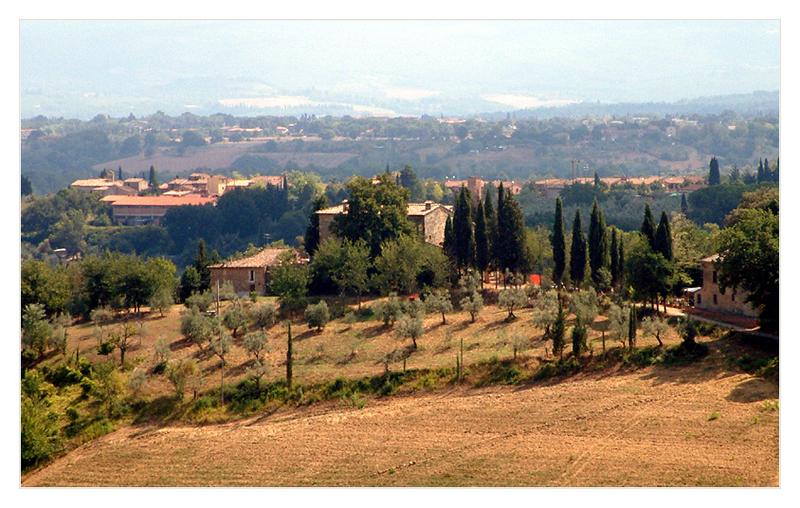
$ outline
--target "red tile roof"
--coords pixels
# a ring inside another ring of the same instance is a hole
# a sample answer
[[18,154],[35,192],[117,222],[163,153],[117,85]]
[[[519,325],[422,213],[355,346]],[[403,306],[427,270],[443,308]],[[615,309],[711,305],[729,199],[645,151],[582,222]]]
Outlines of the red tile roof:
[[185,196],[108,196],[101,199],[107,202],[111,202],[112,206],[166,206],[203,205],[216,202],[215,198],[189,194]]
[[259,268],[277,265],[279,256],[283,253],[290,252],[290,249],[284,248],[266,248],[254,255],[240,259],[226,261],[222,263],[208,266],[211,268]]

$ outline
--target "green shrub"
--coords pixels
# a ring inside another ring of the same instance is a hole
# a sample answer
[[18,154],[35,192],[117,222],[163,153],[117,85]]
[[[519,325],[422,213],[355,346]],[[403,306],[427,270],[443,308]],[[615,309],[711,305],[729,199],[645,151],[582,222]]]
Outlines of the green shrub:
[[115,349],[115,347],[113,343],[109,342],[102,342],[98,348],[98,354],[106,356],[112,354]]
[[63,363],[55,369],[48,373],[48,380],[57,387],[62,387],[80,383],[84,376],[81,372]]
[[61,449],[62,444],[56,415],[49,410],[49,405],[46,399],[36,399],[23,395],[21,406],[21,462],[23,470],[39,464],[51,457]]

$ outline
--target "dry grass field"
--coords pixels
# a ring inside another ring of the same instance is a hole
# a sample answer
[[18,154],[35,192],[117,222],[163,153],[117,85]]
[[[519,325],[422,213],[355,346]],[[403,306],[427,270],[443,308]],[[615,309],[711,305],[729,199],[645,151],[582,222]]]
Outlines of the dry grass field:
[[[506,386],[451,385],[388,397],[369,397],[361,409],[335,400],[301,407],[289,405],[222,424],[126,425],[73,451],[23,478],[23,486],[65,485],[106,486],[384,485],[391,486],[548,486],[631,485],[778,486],[778,389],[776,383],[746,374],[729,362],[744,347],[722,338],[703,338],[711,354],[685,366],[653,366],[637,369],[612,366],[564,378]],[[375,321],[347,324],[337,320],[320,333],[295,325],[295,378],[298,383],[380,374],[384,368],[379,358],[403,342]],[[420,349],[409,358],[407,368],[451,366],[463,337],[467,367],[493,356],[509,358],[514,334],[538,337],[527,310],[516,312],[520,319],[506,324],[504,311],[489,306],[473,325],[463,313],[450,314],[446,326],[433,314],[426,319],[426,333],[419,341]],[[159,335],[169,338],[176,357],[198,354],[195,346],[184,345],[177,334],[179,306],[164,318],[148,317],[142,344],[128,356],[133,364],[151,365],[152,345]],[[270,331],[272,379],[283,377],[282,360],[285,356],[285,328],[278,324]],[[96,346],[89,325],[73,327],[70,337],[88,356]],[[242,378],[248,361],[241,348],[235,348],[225,377]],[[546,344],[536,339],[519,362],[534,365],[544,357]],[[145,390],[153,398],[171,389],[161,376],[151,376]],[[202,358],[209,388],[218,382],[218,361]],[[601,348],[595,332],[592,336],[595,355]],[[670,334],[665,343],[676,344],[679,338]],[[640,336],[640,346],[656,341]]]

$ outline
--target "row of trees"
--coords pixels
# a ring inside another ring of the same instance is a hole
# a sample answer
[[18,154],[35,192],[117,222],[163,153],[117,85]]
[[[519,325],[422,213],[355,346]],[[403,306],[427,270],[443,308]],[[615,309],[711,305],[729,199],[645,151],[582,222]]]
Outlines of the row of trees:
[[462,273],[469,269],[476,269],[482,277],[490,269],[511,273],[528,272],[532,265],[526,242],[526,233],[521,209],[509,190],[505,189],[501,183],[497,190],[497,210],[493,205],[491,187],[485,187],[485,199],[474,201],[469,190],[462,187],[456,201],[452,220],[448,218],[445,227],[443,248],[448,257],[453,260],[456,268]]

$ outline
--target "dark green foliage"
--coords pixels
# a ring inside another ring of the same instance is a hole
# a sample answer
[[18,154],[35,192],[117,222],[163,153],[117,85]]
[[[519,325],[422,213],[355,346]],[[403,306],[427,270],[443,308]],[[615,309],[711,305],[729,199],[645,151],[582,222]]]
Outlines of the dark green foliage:
[[655,252],[645,244],[639,244],[630,254],[626,263],[627,279],[634,291],[634,297],[640,301],[655,301],[660,296],[666,296],[670,289],[673,270],[670,262],[666,260],[662,254]]
[[496,249],[498,268],[516,273],[522,272],[526,268],[527,262],[525,232],[523,215],[517,201],[512,195],[510,190],[504,191],[502,183],[498,188],[498,201]]
[[777,330],[779,321],[779,217],[769,210],[751,208],[738,211],[736,223],[721,231],[719,242],[720,259],[717,263],[719,271],[719,283],[721,288],[740,288],[748,292],[747,300],[760,310],[761,325],[766,329]]
[[572,231],[572,238],[570,262],[570,276],[571,282],[574,287],[578,287],[582,284],[585,277],[587,250],[587,243],[585,235],[582,230],[580,214],[580,210],[576,210]]
[[491,260],[489,233],[483,203],[479,201],[475,216],[475,264],[479,271],[483,274],[489,267]]
[[556,319],[550,330],[550,338],[552,342],[552,352],[554,356],[562,356],[565,343],[565,335],[566,319],[564,313],[561,297],[559,295],[558,302],[558,311]]
[[155,168],[151,164],[149,171],[148,183],[150,187],[151,192],[158,194],[160,189],[158,188],[160,184],[158,180]]
[[487,184],[484,189],[485,197],[483,203],[484,215],[485,215],[490,256],[490,266],[496,265],[497,255],[494,244],[497,234],[497,217],[492,199],[491,185]]
[[628,330],[628,346],[632,351],[636,344],[637,326],[637,317],[636,308],[633,304],[630,309],[630,316],[628,322],[629,327]]
[[304,238],[304,247],[307,253],[311,256],[313,256],[319,246],[320,241],[319,216],[315,212],[325,207],[327,203],[325,196],[319,196],[313,201],[311,213],[309,219],[309,224],[306,230]]
[[475,252],[475,242],[473,226],[472,201],[469,191],[462,186],[455,207],[453,219],[453,230],[455,242],[455,257],[456,265],[460,270],[474,266]]
[[645,208],[644,217],[640,230],[642,234],[647,240],[651,248],[653,248],[655,240],[656,225],[649,204],[646,204]]
[[685,193],[681,193],[681,213],[688,216],[689,210],[687,199]]
[[455,258],[456,249],[452,219],[449,215],[446,220],[444,232],[443,246],[443,251],[447,254],[448,258],[453,259]]
[[31,183],[28,177],[22,174],[21,179],[21,196],[28,196],[34,193],[33,191]]
[[669,219],[667,216],[666,212],[662,212],[659,224],[656,233],[653,247],[655,252],[661,253],[667,261],[671,261],[674,259],[672,243],[672,234]]
[[574,357],[579,358],[584,351],[586,350],[587,346],[588,331],[586,325],[578,318],[574,327],[573,327],[571,339],[572,339],[572,353]]
[[412,228],[407,219],[408,190],[398,185],[392,175],[386,173],[378,177],[380,184],[374,185],[371,180],[361,177],[355,177],[346,185],[349,192],[348,212],[337,216],[331,224],[332,232],[341,238],[353,241],[364,240],[370,248],[371,256],[379,256],[382,243],[405,234],[412,234]]
[[708,182],[710,186],[719,185],[721,182],[721,178],[720,174],[719,163],[716,157],[712,157],[709,164],[709,171]]
[[688,196],[689,204],[689,218],[698,224],[709,223],[715,223],[723,226],[726,215],[738,206],[744,193],[756,189],[755,185],[735,184],[722,184],[708,187],[694,191]]
[[591,277],[595,286],[600,286],[602,281],[602,269],[607,268],[608,258],[608,233],[603,213],[595,199],[591,215],[588,240],[589,258],[589,263],[591,270]]
[[610,255],[610,263],[611,283],[612,287],[619,287],[621,280],[621,275],[624,268],[620,261],[620,246],[621,242],[618,237],[616,228],[612,228],[611,232]]
[[562,281],[566,265],[566,247],[565,228],[563,216],[562,203],[561,198],[556,198],[555,218],[552,231],[551,240],[552,245],[554,266],[553,271],[553,280],[558,284]]

